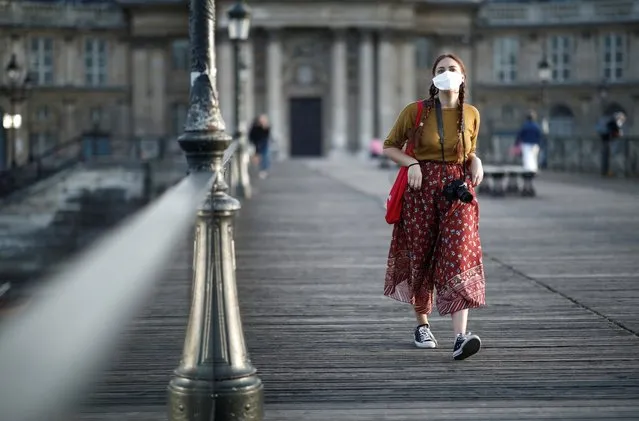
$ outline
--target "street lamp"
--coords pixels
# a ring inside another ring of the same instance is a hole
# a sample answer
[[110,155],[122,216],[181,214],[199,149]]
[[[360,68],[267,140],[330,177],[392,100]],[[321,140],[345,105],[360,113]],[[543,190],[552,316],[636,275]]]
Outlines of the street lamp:
[[237,139],[241,134],[240,117],[242,101],[241,74],[243,63],[240,63],[241,59],[241,43],[245,42],[248,38],[250,30],[250,11],[244,3],[244,1],[238,1],[235,5],[230,8],[227,13],[229,22],[228,27],[229,38],[233,45],[234,75],[235,99],[234,108],[235,112],[234,125],[234,133]]
[[552,70],[551,66],[544,55],[538,66],[538,73],[539,79],[541,83],[541,102],[542,106],[541,121],[542,131],[546,136],[549,131],[548,122],[546,114],[547,108],[547,83],[551,80],[552,76]]
[[[28,90],[31,84],[31,80],[29,74],[21,68],[17,60],[16,54],[12,54],[8,63],[5,69],[7,84],[0,85],[0,93],[4,96],[8,97],[10,106],[9,113],[2,116],[2,126],[9,134],[9,139],[5,146],[5,155],[9,160],[9,164],[12,168],[16,166],[16,148],[17,150],[16,139],[17,131],[22,127],[23,117],[17,110],[18,104],[26,99]],[[2,168],[7,163],[2,162]]]
[[12,84],[17,84],[19,80],[20,76],[20,68],[17,62],[16,54],[12,54],[10,61],[7,66],[6,71],[8,80]]
[[547,103],[547,85],[552,77],[552,69],[550,64],[546,58],[546,54],[544,53],[541,60],[538,65],[538,75],[541,85],[541,103],[540,122],[542,133],[542,143],[540,146],[540,165],[543,169],[547,167],[547,155],[548,141],[547,136],[549,132],[549,125],[547,115],[548,104]]
[[552,76],[552,69],[545,56],[544,56],[540,62],[538,68],[539,74],[539,78],[542,83],[546,83],[549,82]]
[[605,117],[605,111],[606,101],[608,97],[608,80],[604,77],[598,86],[598,91],[600,103],[601,111],[601,115]]
[[244,76],[247,70],[245,64],[241,59],[241,46],[249,37],[251,23],[250,18],[251,13],[244,1],[238,1],[227,11],[228,23],[228,34],[233,46],[234,76],[234,113],[233,130],[235,139],[238,140],[238,152],[236,155],[236,165],[232,175],[237,175],[237,183],[231,183],[237,186],[237,195],[243,198],[250,198],[250,186],[248,170],[249,162],[247,142],[246,136],[242,131],[241,123],[244,112]]
[[229,20],[228,30],[229,32],[229,38],[234,41],[245,41],[248,39],[250,30],[250,10],[244,3],[244,1],[238,1],[234,6],[229,9],[227,13]]

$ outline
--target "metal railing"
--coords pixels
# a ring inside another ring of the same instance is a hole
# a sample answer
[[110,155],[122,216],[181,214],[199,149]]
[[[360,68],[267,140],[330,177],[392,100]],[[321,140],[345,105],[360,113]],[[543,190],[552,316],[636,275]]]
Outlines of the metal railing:
[[66,269],[46,281],[47,291],[0,327],[0,420],[39,421],[45,419],[56,419],[66,411],[83,390],[105,366],[128,322],[137,312],[190,225],[195,221],[192,302],[182,358],[169,383],[168,412],[170,421],[191,421],[232,420],[259,421],[263,419],[263,400],[262,383],[249,359],[244,340],[237,296],[233,222],[241,203],[229,194],[226,174],[238,145],[225,133],[216,92],[214,35],[215,0],[190,0],[190,37],[192,45],[191,93],[185,131],[178,141],[186,156],[189,174],[178,184],[71,262]]
[[26,188],[61,171],[73,166],[82,160],[82,137],[76,137],[62,143],[58,144],[51,148],[36,156],[31,156],[27,162],[18,166],[6,170],[0,171],[0,197],[5,197],[15,192]]
[[[597,173],[601,171],[602,155],[602,140],[595,136],[573,137],[551,137],[547,139],[540,155],[540,161],[545,168],[558,171]],[[639,137],[633,136],[626,136],[615,140],[611,143],[610,160],[610,168],[612,172],[629,177],[639,176]],[[519,165],[522,158],[510,156],[509,151],[514,142],[515,135],[500,136],[496,135],[480,139],[479,143],[480,153],[486,163],[496,165]]]
[[[597,173],[601,171],[602,157],[602,140],[596,137],[571,137],[569,138],[551,138],[547,143],[546,154],[547,168],[560,171]],[[639,176],[639,138],[627,136],[614,140],[610,142],[610,170],[614,173],[628,177],[634,177]]]
[[[81,163],[109,164],[138,163],[142,162],[141,143],[150,141],[137,139],[127,140],[114,140],[108,136],[101,138],[92,137],[90,132],[58,144],[39,154],[30,156],[26,163],[0,172],[0,198],[5,198],[20,190],[24,190],[37,183]],[[161,146],[163,139],[156,139],[157,148],[160,152],[154,159],[162,159]],[[102,150],[101,142],[105,142],[106,150]]]

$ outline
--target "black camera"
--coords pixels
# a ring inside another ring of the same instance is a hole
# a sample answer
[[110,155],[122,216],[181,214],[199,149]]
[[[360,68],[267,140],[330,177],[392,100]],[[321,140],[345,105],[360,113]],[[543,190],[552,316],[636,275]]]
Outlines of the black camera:
[[453,181],[445,186],[443,190],[443,194],[445,198],[449,201],[453,201],[457,199],[464,203],[470,203],[473,199],[473,195],[468,189],[467,184],[463,181],[458,179]]

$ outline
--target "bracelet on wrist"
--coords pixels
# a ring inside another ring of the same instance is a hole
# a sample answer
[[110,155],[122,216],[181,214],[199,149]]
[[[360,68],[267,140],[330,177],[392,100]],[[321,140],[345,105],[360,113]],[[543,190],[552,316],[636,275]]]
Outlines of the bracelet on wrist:
[[406,167],[409,168],[413,166],[418,165],[419,165],[419,162],[415,162],[415,163],[410,164]]

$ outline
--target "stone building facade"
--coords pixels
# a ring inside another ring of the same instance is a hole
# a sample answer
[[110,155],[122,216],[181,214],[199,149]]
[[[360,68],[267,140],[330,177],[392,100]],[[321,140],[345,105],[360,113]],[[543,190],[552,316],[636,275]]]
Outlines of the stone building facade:
[[[455,51],[466,63],[469,81],[468,99],[482,111],[482,136],[511,136],[520,124],[527,110],[534,109],[549,117],[551,136],[592,136],[597,118],[606,110],[624,109],[629,117],[627,132],[638,134],[639,95],[639,0],[530,1],[432,0],[332,0],[297,1],[249,0],[253,12],[251,39],[243,48],[246,118],[262,113],[269,114],[281,156],[326,155],[333,153],[365,151],[372,138],[385,136],[403,105],[427,95],[432,61],[440,52]],[[188,100],[189,78],[188,12],[186,0],[105,0],[61,1],[0,0],[0,63],[7,63],[12,53],[32,73],[35,83],[27,101],[17,106],[25,118],[17,136],[22,146],[8,145],[6,131],[1,138],[5,164],[12,154],[23,162],[29,149],[36,152],[99,127],[116,143],[148,138],[174,139],[183,126]],[[232,2],[218,1],[217,61],[218,85],[224,118],[229,128],[233,119],[233,74],[232,47],[227,36],[225,11]],[[542,86],[538,76],[538,63],[545,57],[552,66],[552,79]],[[9,100],[0,97],[0,108],[6,112]]]

